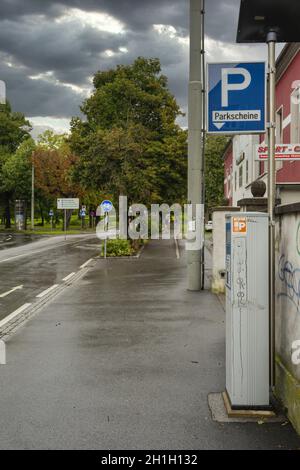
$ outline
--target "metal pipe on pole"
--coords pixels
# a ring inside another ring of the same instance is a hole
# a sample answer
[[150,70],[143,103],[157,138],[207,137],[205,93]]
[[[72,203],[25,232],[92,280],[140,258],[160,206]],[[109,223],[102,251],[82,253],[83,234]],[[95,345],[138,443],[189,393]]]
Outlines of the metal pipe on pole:
[[[202,72],[202,156],[203,160],[202,169],[202,203],[205,208],[205,157],[206,135],[206,80],[205,57],[205,0],[202,0],[202,19],[201,23],[202,27],[202,41],[201,50]],[[201,271],[201,287],[204,291],[205,283],[205,251],[203,246],[201,262],[202,273]],[[205,211],[203,214],[203,225],[202,229],[203,233],[203,241],[205,236],[205,221],[204,219],[205,215]]]
[[65,242],[67,239],[67,212],[65,208],[64,211],[64,228],[65,238]]
[[268,52],[268,103],[269,111],[268,140],[268,202],[269,224],[269,300],[270,322],[270,383],[271,387],[275,387],[275,208],[276,186],[275,151],[275,147],[276,111],[276,57],[275,59],[277,37],[276,32],[270,31],[267,36]]
[[[188,202],[192,207],[192,214],[193,220],[196,220],[196,209],[197,205],[202,204],[203,193],[202,192],[202,173],[203,165],[202,142],[202,131],[203,127],[202,116],[202,93],[203,89],[202,80],[202,62],[201,58],[202,42],[202,22],[203,0],[190,0],[190,60],[189,83],[188,114]],[[201,290],[202,280],[201,268],[202,258],[202,248],[194,250],[187,250],[187,259],[188,267],[187,271],[188,277],[188,290],[197,291]]]

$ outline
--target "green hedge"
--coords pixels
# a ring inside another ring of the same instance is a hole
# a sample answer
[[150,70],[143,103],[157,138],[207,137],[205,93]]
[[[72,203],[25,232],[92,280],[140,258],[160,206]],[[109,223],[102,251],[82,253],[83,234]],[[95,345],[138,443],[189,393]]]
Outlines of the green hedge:
[[[117,239],[115,240],[108,240],[107,243],[107,256],[110,257],[130,256],[134,254],[134,250],[131,245],[129,240],[125,240]],[[102,249],[102,257],[104,254],[104,244],[103,242]]]

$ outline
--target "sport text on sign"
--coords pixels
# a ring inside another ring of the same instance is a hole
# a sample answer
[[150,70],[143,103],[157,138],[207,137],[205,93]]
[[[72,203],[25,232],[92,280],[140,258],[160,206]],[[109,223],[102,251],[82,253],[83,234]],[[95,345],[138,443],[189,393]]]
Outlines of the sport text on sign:
[[[278,144],[275,148],[275,159],[280,161],[289,160],[289,161],[298,160],[300,161],[300,144]],[[256,146],[256,150],[255,159],[261,161],[268,160],[268,146],[260,144]]]

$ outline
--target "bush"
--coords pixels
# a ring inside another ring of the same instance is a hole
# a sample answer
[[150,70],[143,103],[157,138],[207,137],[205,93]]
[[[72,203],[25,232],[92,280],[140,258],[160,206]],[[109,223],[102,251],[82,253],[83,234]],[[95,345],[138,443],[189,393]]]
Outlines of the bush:
[[[125,240],[118,239],[114,240],[108,240],[107,243],[107,256],[110,257],[130,256],[134,254],[134,250],[132,246],[131,245],[129,240]],[[102,257],[104,254],[104,244],[103,242],[102,249]]]

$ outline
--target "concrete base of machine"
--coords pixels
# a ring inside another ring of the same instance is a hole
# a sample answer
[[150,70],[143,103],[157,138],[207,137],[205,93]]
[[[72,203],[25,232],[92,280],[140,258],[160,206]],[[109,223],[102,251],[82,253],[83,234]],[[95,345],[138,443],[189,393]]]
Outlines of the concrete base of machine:
[[252,408],[248,408],[242,409],[242,407],[233,407],[231,403],[230,399],[226,390],[222,392],[222,396],[226,410],[227,413],[229,417],[237,416],[242,417],[266,418],[277,416],[276,415],[276,413],[270,408],[272,407],[267,407],[265,410],[260,407],[257,409]]
[[[242,423],[252,422],[261,423],[265,422],[284,423],[289,422],[284,414],[277,414],[273,411],[266,410],[262,415],[261,409],[258,411],[254,410],[232,410],[230,406],[230,400],[224,398],[224,395],[228,395],[224,392],[219,393],[210,393],[208,396],[208,405],[210,409],[213,421],[221,423],[233,423],[237,422]],[[252,411],[252,413],[248,412]]]

